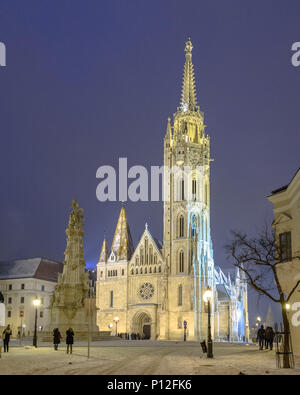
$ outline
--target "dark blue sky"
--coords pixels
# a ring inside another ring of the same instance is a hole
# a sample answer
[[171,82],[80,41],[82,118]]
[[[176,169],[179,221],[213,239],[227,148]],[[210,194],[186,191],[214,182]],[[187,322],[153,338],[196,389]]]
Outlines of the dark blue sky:
[[[172,116],[179,104],[184,60],[184,45],[188,35],[192,39],[198,102],[205,116],[214,161],[211,168],[211,213],[215,263],[224,268],[229,266],[222,248],[228,239],[230,229],[241,229],[252,232],[261,227],[266,219],[272,221],[272,209],[266,198],[270,191],[289,182],[299,165],[299,117],[300,69],[291,65],[291,44],[299,39],[300,1],[227,1],[127,0],[83,1],[0,0],[0,39],[7,47],[7,67],[0,68],[0,128],[1,132],[0,161],[1,192],[0,197],[0,260],[37,256],[62,260],[65,247],[65,230],[72,198],[77,198],[85,213],[85,258],[90,267],[96,263],[105,230],[110,243],[120,209],[120,203],[101,203],[96,200],[96,169],[102,165],[117,165],[119,157],[128,157],[128,165],[162,165],[163,141],[168,116]],[[158,238],[162,237],[162,203],[127,203],[126,207],[135,244],[148,221],[151,232]],[[266,306],[255,307],[252,299],[252,314],[263,313]]]

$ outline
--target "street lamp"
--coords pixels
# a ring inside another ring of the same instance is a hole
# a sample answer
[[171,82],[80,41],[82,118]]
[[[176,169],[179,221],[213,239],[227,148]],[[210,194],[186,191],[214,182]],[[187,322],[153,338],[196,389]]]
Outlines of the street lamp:
[[116,337],[118,333],[117,329],[117,326],[119,319],[120,318],[116,317],[115,316],[114,321],[116,325]]
[[37,297],[33,300],[33,304],[36,308],[35,313],[35,325],[34,329],[33,344],[34,347],[37,348],[37,314],[38,306],[39,306],[41,302],[39,298]]
[[203,295],[203,299],[208,305],[208,341],[207,358],[213,358],[213,347],[211,333],[211,308],[210,304],[212,297],[212,291],[209,287],[204,293]]

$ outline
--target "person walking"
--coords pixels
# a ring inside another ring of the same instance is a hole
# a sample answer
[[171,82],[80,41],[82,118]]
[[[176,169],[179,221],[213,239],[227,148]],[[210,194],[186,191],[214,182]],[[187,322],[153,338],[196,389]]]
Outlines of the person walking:
[[12,335],[12,331],[10,327],[10,325],[8,325],[3,332],[2,335],[4,347],[4,352],[8,352],[9,350],[9,346],[10,336]]
[[265,335],[266,341],[266,348],[267,350],[270,345],[270,349],[272,352],[273,347],[273,343],[275,335],[275,334],[272,327],[268,327],[267,326]]
[[260,351],[261,350],[263,350],[265,337],[265,330],[263,325],[262,324],[257,333],[257,337],[259,344]]
[[60,333],[58,328],[55,328],[53,331],[53,338],[54,350],[58,350],[58,344],[60,344],[60,341],[62,337]]
[[70,349],[70,354],[72,354],[72,346],[74,342],[74,332],[71,327],[66,331],[66,337],[67,351],[67,355],[69,352]]

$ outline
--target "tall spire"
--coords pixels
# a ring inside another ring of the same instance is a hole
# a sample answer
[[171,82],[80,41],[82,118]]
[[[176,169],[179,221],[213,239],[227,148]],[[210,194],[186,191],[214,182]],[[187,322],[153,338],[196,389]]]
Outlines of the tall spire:
[[183,80],[181,99],[180,108],[183,112],[188,110],[192,111],[196,111],[196,107],[197,103],[196,94],[194,74],[194,67],[192,61],[192,52],[193,46],[189,37],[185,46],[186,59],[185,60]]
[[133,254],[134,250],[132,239],[128,222],[126,212],[124,206],[122,206],[117,224],[113,240],[111,249],[117,256],[117,260],[129,260]]

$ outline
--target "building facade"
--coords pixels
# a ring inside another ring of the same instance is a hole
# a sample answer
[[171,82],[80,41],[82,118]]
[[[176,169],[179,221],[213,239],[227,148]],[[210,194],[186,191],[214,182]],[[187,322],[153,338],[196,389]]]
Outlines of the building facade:
[[[278,274],[281,285],[282,284],[285,294],[289,294],[296,284],[300,279],[300,167],[289,184],[285,186],[273,191],[271,195],[267,199],[273,204],[274,212],[274,217],[273,226],[275,229],[276,239],[282,253],[282,261],[278,266]],[[295,354],[300,355],[300,319],[295,315],[300,308],[300,285],[298,285],[289,302],[291,308],[288,312],[293,347]]]
[[114,318],[117,323],[115,328],[118,332],[137,333],[146,338],[179,340],[183,338],[184,321],[187,327],[186,332],[188,340],[198,340],[206,338],[208,323],[207,304],[203,299],[204,291],[209,288],[213,291],[212,302],[212,329],[215,339],[226,340],[246,340],[248,336],[247,289],[244,277],[239,272],[225,275],[220,268],[214,265],[212,244],[210,230],[210,140],[205,130],[204,115],[197,104],[191,42],[189,38],[185,47],[185,60],[181,101],[172,121],[168,119],[167,128],[164,140],[164,193],[163,244],[152,236],[147,225],[135,249],[133,245],[125,209],[122,207],[110,250],[105,239],[103,243],[97,267],[97,294],[96,301],[98,309],[97,323],[101,331],[114,326]]
[[33,335],[35,320],[35,308],[33,304],[33,300],[38,297],[41,303],[38,309],[38,315],[37,326],[39,331],[43,331],[49,320],[48,307],[51,295],[57,282],[58,273],[62,272],[63,267],[62,263],[57,262],[42,258],[29,259],[0,262],[0,290],[4,298],[5,312],[5,321],[4,325],[11,325],[13,336],[15,337],[22,332],[24,336],[28,336]]

